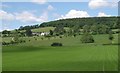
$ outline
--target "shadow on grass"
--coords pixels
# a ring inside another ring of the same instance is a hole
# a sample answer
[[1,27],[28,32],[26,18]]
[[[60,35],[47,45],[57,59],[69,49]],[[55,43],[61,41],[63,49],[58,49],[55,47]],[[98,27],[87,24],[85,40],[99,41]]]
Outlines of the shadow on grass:
[[25,52],[34,51],[46,49],[45,47],[40,47],[28,46],[4,46],[2,49],[2,51],[3,53],[8,52]]
[[114,43],[112,44],[108,43],[106,44],[102,44],[105,45],[120,45],[120,43]]

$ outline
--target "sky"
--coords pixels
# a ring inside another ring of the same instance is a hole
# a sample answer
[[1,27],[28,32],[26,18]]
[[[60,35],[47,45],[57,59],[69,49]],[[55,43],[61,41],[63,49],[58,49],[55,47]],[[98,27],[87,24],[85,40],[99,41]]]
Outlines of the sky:
[[24,2],[20,1],[22,2],[7,2],[6,0],[4,0],[4,3],[3,1],[1,5],[0,3],[0,21],[2,21],[1,25],[0,26],[0,31],[5,30],[11,30],[19,28],[21,26],[31,25],[40,24],[40,23],[52,21],[61,19],[74,18],[79,18],[96,17],[103,17],[118,16],[118,5],[117,0],[112,1],[106,0],[91,0],[87,2],[76,2],[78,1],[74,2],[55,2],[49,1],[49,2],[45,0],[34,0],[27,2],[29,1]]

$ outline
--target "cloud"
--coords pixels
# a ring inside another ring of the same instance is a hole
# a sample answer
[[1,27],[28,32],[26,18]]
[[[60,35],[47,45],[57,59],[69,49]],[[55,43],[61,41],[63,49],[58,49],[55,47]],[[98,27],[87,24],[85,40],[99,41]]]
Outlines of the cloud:
[[15,19],[14,15],[5,11],[1,10],[0,11],[0,20],[5,20],[10,21]]
[[44,22],[48,21],[48,12],[46,11],[44,11],[40,17],[39,15],[39,20],[38,21]]
[[98,17],[110,17],[112,15],[108,15],[102,12],[99,12],[98,15]]
[[94,9],[106,7],[117,7],[117,2],[109,2],[106,0],[90,0],[89,4],[87,5],[92,9]]
[[1,10],[0,11],[0,20],[3,20],[3,24],[1,24],[0,29],[0,31],[5,30],[13,30],[11,29],[10,29],[9,25],[10,27],[9,23],[11,22],[12,24],[13,21],[17,21],[18,23],[18,21],[23,23],[26,24],[39,23],[45,22],[48,21],[48,13],[49,12],[45,11],[40,15],[38,16],[33,13],[35,12],[24,11],[20,13],[16,12],[17,13],[9,13],[5,11]]
[[7,24],[3,23],[2,24],[0,27],[0,31],[7,30],[14,30],[10,28],[10,24],[8,22]]
[[61,17],[58,13],[54,13],[52,14],[54,18],[58,18]]
[[51,5],[49,5],[47,9],[51,11],[52,10],[55,8]]
[[30,22],[31,20],[31,22],[36,20],[36,18],[32,13],[25,11],[21,13],[15,13],[16,17],[16,19],[21,21],[24,22]]
[[33,13],[28,11],[24,11],[20,13],[16,12],[17,13],[9,13],[5,11],[1,10],[0,11],[0,20],[8,21],[12,21],[15,20],[16,21],[17,20],[21,22],[27,23],[31,23],[44,22],[48,20],[48,11],[44,11],[40,16],[38,16]]
[[57,19],[61,19],[74,18],[79,18],[90,17],[90,15],[85,11],[80,11],[74,10],[70,10],[67,14],[63,15],[62,14],[60,18]]
[[9,30],[14,30],[9,28],[10,27],[3,26],[1,30],[0,28],[0,31],[6,30],[11,31]]
[[48,1],[46,0],[32,0],[31,2],[38,4],[44,4]]
[[16,19],[17,20],[21,21],[22,22],[28,23],[35,22],[33,23],[38,22],[42,22],[47,21],[48,17],[46,12],[45,12],[40,16],[38,17],[34,15],[34,14],[27,11],[25,11],[21,13],[15,13]]

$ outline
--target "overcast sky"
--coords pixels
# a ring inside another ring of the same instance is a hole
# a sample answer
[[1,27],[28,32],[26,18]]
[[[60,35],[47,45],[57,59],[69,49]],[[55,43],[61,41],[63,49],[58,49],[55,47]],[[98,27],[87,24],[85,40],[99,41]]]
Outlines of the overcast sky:
[[19,28],[20,26],[31,25],[39,23],[51,21],[60,19],[75,18],[92,17],[104,17],[117,16],[118,14],[118,5],[117,0],[112,1],[108,0],[91,0],[88,2],[49,2],[45,0],[33,0],[30,2],[7,2],[7,0],[3,0],[6,1],[1,4],[0,3],[0,7],[3,7],[0,10],[0,19],[2,22],[2,27],[0,24],[0,31],[5,30],[9,30]]

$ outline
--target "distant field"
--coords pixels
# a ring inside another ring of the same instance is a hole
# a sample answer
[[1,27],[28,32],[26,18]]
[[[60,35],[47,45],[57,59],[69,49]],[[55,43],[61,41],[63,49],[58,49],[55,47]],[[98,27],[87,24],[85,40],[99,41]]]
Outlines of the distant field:
[[[50,30],[54,30],[56,28],[54,27],[44,27],[40,28],[32,29],[32,32],[49,32]],[[68,30],[70,28],[64,27],[64,29]],[[25,32],[25,30],[20,31],[23,32]],[[14,32],[13,30],[12,32]]]
[[[32,29],[32,32],[49,32],[50,30],[54,30],[56,28],[54,27],[41,27],[43,28],[38,28]],[[115,32],[119,31],[119,29],[112,29],[113,32]],[[66,30],[67,30],[71,28],[65,27],[63,28]],[[21,30],[21,32],[25,32],[25,30]],[[80,29],[80,31],[83,31],[83,29]],[[15,32],[15,30],[14,30],[11,32]]]
[[44,27],[42,28],[32,29],[32,32],[49,32],[49,30],[54,30],[54,27]]
[[[118,45],[102,45],[110,42],[108,39],[108,35],[94,35],[95,41],[95,43],[93,44],[82,44],[80,40],[81,34],[80,36],[74,37],[65,37],[65,36],[62,38],[56,37],[55,39],[54,37],[49,40],[50,39],[45,38],[42,40],[41,41],[41,37],[36,37],[37,39],[36,41],[34,37],[24,37],[21,39],[24,39],[28,42],[22,44],[7,46],[3,46],[3,71],[117,71],[118,61]],[[53,47],[49,46],[54,42],[61,42],[63,45],[63,47]],[[118,41],[118,35],[116,34],[113,36],[115,37],[114,42],[115,43],[119,42]],[[12,40],[10,38],[3,38],[4,41]],[[27,40],[31,40],[30,42]]]
[[[28,45],[35,46],[50,46],[51,43],[55,42],[59,42],[63,43],[64,46],[79,46],[81,43],[80,39],[82,35],[74,37],[73,36],[69,37],[67,37],[63,36],[62,38],[56,37],[49,38],[51,39],[49,41],[48,38],[45,38],[41,36],[37,37],[24,37],[20,38],[26,40],[26,43],[18,44],[19,45],[24,46],[22,45],[26,45],[30,46]],[[95,40],[95,44],[106,44],[110,43],[110,40],[108,38],[109,35],[108,34],[104,34],[102,35],[93,35],[93,36]],[[6,37],[2,39],[2,40],[6,42],[10,42],[12,39],[12,37]],[[113,43],[118,43],[118,34],[114,34],[114,38]],[[37,40],[34,39],[37,38]],[[41,39],[42,37],[43,39],[44,40]],[[28,41],[31,40],[30,42]]]

